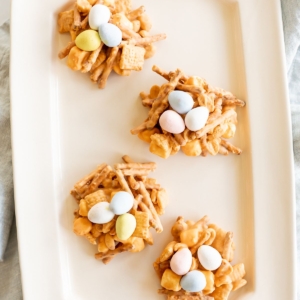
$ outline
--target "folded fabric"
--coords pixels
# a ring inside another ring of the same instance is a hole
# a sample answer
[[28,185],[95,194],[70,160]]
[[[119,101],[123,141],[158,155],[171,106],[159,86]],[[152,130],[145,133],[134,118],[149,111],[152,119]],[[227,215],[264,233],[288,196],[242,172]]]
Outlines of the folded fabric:
[[10,115],[9,79],[9,59],[10,51],[9,28],[9,23],[5,23],[0,29],[0,167],[1,165],[0,172],[0,261],[2,261],[8,240],[11,226],[14,214],[13,183],[12,174],[11,144]]
[[[287,72],[289,88],[289,95],[291,106],[293,137],[294,161],[295,182],[296,196],[296,215],[297,237],[297,270],[300,270],[300,87],[299,89],[300,83],[300,1],[296,0],[281,0],[282,9],[282,13],[284,29],[284,33],[286,57]],[[298,290],[297,299],[300,300],[300,288],[298,285]],[[296,282],[300,280],[299,273]]]

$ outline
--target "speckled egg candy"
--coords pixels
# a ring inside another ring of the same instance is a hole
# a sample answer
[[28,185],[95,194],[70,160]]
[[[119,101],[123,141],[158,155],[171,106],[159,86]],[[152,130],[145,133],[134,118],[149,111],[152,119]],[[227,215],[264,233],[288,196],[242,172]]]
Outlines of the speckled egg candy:
[[181,91],[172,91],[168,96],[168,100],[170,105],[174,110],[180,114],[184,114],[190,111],[193,107],[194,103],[193,99],[188,93]]
[[219,252],[214,248],[210,246],[206,245],[203,245],[199,247],[197,252],[198,258],[201,264],[206,270],[213,271],[220,267],[220,266],[222,262],[222,258]]
[[180,115],[174,111],[170,110],[167,110],[160,116],[159,123],[161,127],[161,128],[168,132],[175,134],[178,134],[184,131],[185,127],[184,121]]
[[189,271],[192,264],[192,256],[191,252],[188,248],[184,248],[182,249],[181,249],[174,254],[170,262],[170,266],[172,271],[178,275],[185,275]]
[[203,290],[205,288],[206,284],[206,280],[205,276],[202,272],[197,270],[195,270],[188,272],[186,275],[181,278],[180,284],[183,289],[189,292],[199,292]]
[[185,124],[188,129],[192,131],[196,131],[199,130],[204,127],[208,119],[209,113],[208,109],[206,107],[202,106],[200,107],[198,107],[191,110],[186,114],[185,120]]
[[116,214],[117,215],[121,215],[126,213],[132,208],[134,201],[134,200],[133,196],[129,193],[124,191],[120,191],[114,195],[110,203],[110,210]]
[[75,43],[78,48],[85,51],[93,51],[97,49],[100,45],[101,41],[98,32],[93,30],[85,30],[78,35],[75,40]]
[[120,29],[115,25],[110,23],[103,23],[99,28],[99,34],[101,39],[106,46],[111,47],[115,47],[119,45],[121,43],[122,39],[122,33]]
[[111,205],[107,202],[100,202],[96,204],[89,210],[88,215],[88,219],[92,222],[96,224],[104,224],[111,221],[114,218],[115,214],[110,210],[109,205]]
[[99,26],[104,23],[108,23],[109,20],[111,15],[109,8],[107,6],[99,4],[95,4],[91,9],[89,13],[88,19],[90,28],[96,30],[98,30]]
[[136,220],[134,216],[130,214],[126,213],[120,216],[119,216],[116,222],[116,231],[117,237],[121,240],[126,240],[132,235],[135,230],[136,226]]

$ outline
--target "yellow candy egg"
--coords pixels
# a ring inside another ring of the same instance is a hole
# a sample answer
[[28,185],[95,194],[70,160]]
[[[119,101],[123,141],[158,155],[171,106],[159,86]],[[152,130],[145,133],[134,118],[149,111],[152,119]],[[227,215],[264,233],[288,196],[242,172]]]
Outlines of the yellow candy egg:
[[134,216],[128,213],[126,213],[120,216],[119,216],[116,222],[116,232],[118,239],[123,240],[127,240],[133,233],[136,227],[136,220]]
[[91,30],[85,30],[78,35],[75,40],[75,43],[78,48],[85,51],[93,51],[97,49],[100,45],[101,41],[100,37],[97,31]]

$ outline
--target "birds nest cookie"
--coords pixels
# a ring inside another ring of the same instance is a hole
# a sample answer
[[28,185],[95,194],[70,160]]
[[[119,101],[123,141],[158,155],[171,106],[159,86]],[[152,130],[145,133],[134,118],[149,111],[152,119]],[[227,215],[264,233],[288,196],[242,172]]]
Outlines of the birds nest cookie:
[[229,142],[228,139],[232,138],[235,134],[237,123],[237,113],[236,108],[245,106],[245,102],[235,97],[232,93],[219,88],[215,88],[211,86],[202,78],[195,76],[185,76],[182,71],[178,69],[174,72],[167,73],[154,65],[153,71],[164,77],[168,82],[161,86],[153,85],[149,93],[140,93],[142,104],[146,107],[150,108],[147,119],[139,126],[131,130],[132,134],[136,135],[144,141],[150,143],[149,151],[163,158],[167,158],[171,155],[175,154],[181,149],[186,156],[202,156],[222,154],[227,155],[230,153],[241,154],[242,150]]
[[143,250],[146,244],[153,245],[153,238],[150,231],[150,227],[154,228],[158,234],[164,230],[160,220],[159,215],[164,214],[164,209],[168,202],[168,197],[165,189],[158,184],[154,178],[147,178],[148,174],[156,169],[156,164],[152,162],[148,163],[138,163],[134,162],[127,156],[122,156],[124,163],[118,163],[114,165],[114,169],[110,166],[106,164],[101,164],[98,168],[75,184],[71,193],[77,201],[79,206],[75,213],[75,217],[73,225],[73,230],[76,235],[85,237],[90,243],[98,246],[98,253],[95,254],[95,258],[101,260],[105,264],[111,261],[117,254],[125,251],[134,252],[138,252]]
[[244,263],[232,265],[235,247],[233,241],[233,233],[225,231],[214,224],[209,224],[208,217],[206,216],[196,222],[190,221],[185,222],[183,218],[179,217],[173,226],[171,232],[174,240],[168,244],[159,257],[154,263],[154,268],[161,282],[162,288],[158,290],[158,293],[167,295],[167,300],[227,300],[230,293],[244,286],[248,282],[244,279],[245,273]]
[[90,0],[77,0],[72,9],[59,13],[58,18],[58,29],[60,33],[70,33],[71,41],[60,51],[58,55],[60,59],[67,57],[67,63],[68,67],[75,71],[80,71],[83,73],[90,73],[90,78],[93,82],[98,83],[98,87],[102,89],[106,86],[107,80],[112,71],[122,76],[129,76],[132,71],[139,71],[143,69],[144,60],[152,57],[155,53],[156,49],[153,43],[166,38],[166,34],[159,34],[151,36],[149,32],[152,26],[150,19],[145,13],[145,6],[132,10],[130,0],[104,0],[100,1]]

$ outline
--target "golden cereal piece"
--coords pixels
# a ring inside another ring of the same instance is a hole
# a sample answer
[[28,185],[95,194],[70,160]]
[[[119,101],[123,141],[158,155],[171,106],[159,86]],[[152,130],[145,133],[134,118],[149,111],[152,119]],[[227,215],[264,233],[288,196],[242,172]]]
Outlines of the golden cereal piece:
[[148,235],[149,221],[149,216],[147,212],[136,211],[135,214],[136,224],[136,228],[133,234],[131,235],[134,237],[138,237],[144,239],[146,239]]
[[227,300],[231,291],[233,287],[234,286],[230,283],[231,284],[225,284],[221,286],[216,288],[212,294],[209,295],[215,298],[213,299],[215,300]]
[[158,214],[160,215],[164,214],[165,211],[164,210],[167,205],[169,202],[169,198],[167,193],[165,189],[161,188],[163,189],[158,190],[156,198],[157,204],[157,209],[156,209]]
[[90,10],[92,6],[91,5],[88,0],[77,0],[77,8],[79,12],[84,13],[88,13]]
[[136,237],[133,239],[133,243],[132,243],[134,247],[130,250],[128,251],[134,253],[142,251],[145,247],[145,244],[143,239],[138,237]]
[[111,19],[111,23],[116,25],[117,26],[124,26],[131,29],[131,30],[133,29],[133,25],[131,21],[127,18],[123,12],[119,12],[121,13],[117,13],[113,15],[112,15]]
[[88,57],[89,57],[90,53],[86,51],[80,50],[78,47],[74,46],[70,51],[68,57],[67,63],[68,67],[75,71],[77,70],[81,70],[82,66],[82,65]]
[[202,291],[204,295],[206,295],[210,294],[215,290],[214,283],[214,273],[210,271],[206,271],[208,270],[204,271],[200,271],[205,275],[206,281],[206,285],[203,291]]
[[228,139],[232,138],[235,134],[236,130],[236,125],[234,123],[230,122],[229,122],[225,125],[227,125],[227,129],[226,130],[222,136],[223,138]]
[[140,22],[140,26],[141,30],[143,30],[150,31],[152,27],[151,21],[150,20],[148,16],[149,15],[143,14],[137,18]]
[[86,203],[88,209],[89,209],[96,204],[100,202],[108,201],[109,200],[109,196],[102,190],[99,190],[95,192],[86,196],[84,199]]
[[86,218],[84,217],[80,218],[82,217],[75,219],[73,225],[73,230],[76,235],[84,235],[90,232],[92,228],[92,223]]
[[139,20],[133,20],[132,23],[132,28],[134,32],[139,32],[140,30],[140,28],[141,24]]
[[139,47],[132,45],[124,45],[120,61],[120,68],[122,69],[131,70],[135,70],[137,71],[142,70],[144,62],[145,49],[141,47]]
[[208,87],[206,80],[202,78],[197,76],[192,76],[190,77],[186,80],[185,85],[190,85],[195,86],[201,89],[202,92],[206,92],[207,85]]
[[147,129],[143,131],[141,131],[138,135],[139,138],[144,141],[148,143],[151,143],[151,136],[156,133],[160,133],[160,130],[158,128],[155,128],[151,129]]
[[163,134],[152,134],[150,138],[151,140],[149,149],[151,153],[155,154],[163,158],[168,158],[171,154],[172,150],[172,146],[170,144],[169,140],[167,136]]
[[163,274],[161,281],[161,286],[168,290],[177,291],[178,291],[181,289],[180,282],[182,276],[180,276],[176,274],[171,270],[170,269],[166,269]]
[[114,250],[115,248],[115,242],[113,237],[108,233],[106,233],[105,236],[104,240],[105,242],[106,247],[110,250]]
[[192,264],[189,271],[196,270],[199,268],[199,262],[197,258],[193,257],[192,258]]
[[154,44],[149,44],[145,46],[145,53],[144,58],[147,59],[148,59],[154,56],[156,51],[156,48]]
[[167,245],[161,254],[159,260],[161,262],[163,262],[169,259],[174,253],[174,246],[178,243],[175,241],[173,241],[167,244]]
[[79,205],[79,214],[84,217],[86,217],[88,214],[88,209],[86,201],[83,199],[81,199]]
[[97,243],[96,238],[90,233],[85,234],[84,236],[91,244],[96,245]]
[[199,230],[195,228],[193,228],[181,232],[180,236],[180,240],[181,242],[186,244],[188,247],[192,247],[193,246],[198,242],[199,238]]
[[103,253],[105,253],[109,251],[109,249],[106,245],[105,240],[105,234],[101,234],[103,235],[100,235],[98,242],[98,252]]
[[[131,8],[132,4],[131,6],[131,0],[115,0],[114,3],[115,10],[116,14],[118,12],[123,12],[127,14],[128,13],[132,10]],[[112,1],[110,0],[104,0],[107,1]]]
[[58,29],[60,33],[62,33],[69,32],[72,28],[73,23],[74,19],[74,12],[73,10],[69,10],[69,11],[60,12],[58,15],[58,23],[59,29]]
[[200,155],[202,151],[200,141],[196,139],[191,141],[190,141],[186,143],[187,144],[181,147],[181,148],[184,154],[188,156],[198,156]]
[[206,149],[212,156],[213,154],[213,156],[218,154],[219,153],[220,145],[220,140],[221,142],[220,138],[215,138],[213,139],[209,139],[207,140]]
[[92,227],[91,234],[96,238],[100,236],[102,232],[102,224],[93,224]]

